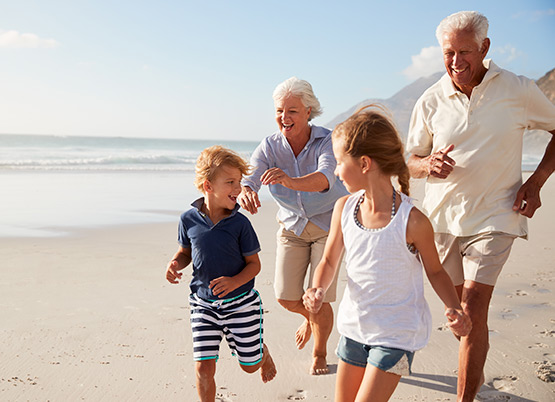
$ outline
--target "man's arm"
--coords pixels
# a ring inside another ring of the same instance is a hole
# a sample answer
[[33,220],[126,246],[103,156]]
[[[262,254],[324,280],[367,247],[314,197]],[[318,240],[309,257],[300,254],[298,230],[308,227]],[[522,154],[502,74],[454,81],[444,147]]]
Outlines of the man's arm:
[[552,137],[546,148],[545,152],[538,166],[534,172],[520,188],[517,193],[515,201],[512,209],[529,218],[533,216],[535,212],[541,205],[540,190],[550,176],[555,170],[555,130],[551,131]]
[[454,145],[452,144],[447,147],[442,149],[439,151],[427,156],[411,155],[408,160],[407,163],[411,176],[415,178],[423,178],[431,176],[443,179],[447,178],[452,171],[456,162],[447,155],[454,149]]

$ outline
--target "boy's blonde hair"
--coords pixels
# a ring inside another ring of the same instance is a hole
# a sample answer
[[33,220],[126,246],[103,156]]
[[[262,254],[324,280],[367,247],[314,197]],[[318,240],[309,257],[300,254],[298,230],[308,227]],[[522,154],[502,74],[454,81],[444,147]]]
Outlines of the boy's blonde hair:
[[240,170],[242,175],[248,175],[250,171],[250,166],[244,159],[235,152],[230,149],[218,145],[214,145],[203,150],[197,159],[195,171],[196,171],[195,184],[199,191],[204,193],[203,185],[206,180],[210,181],[213,180],[219,168],[223,165],[234,167]]
[[392,176],[397,176],[400,187],[402,192],[409,196],[409,186],[410,174],[404,158],[404,147],[392,119],[387,117],[387,109],[381,105],[373,104],[361,108],[346,120],[334,128],[331,139],[338,140],[343,140],[345,145],[345,153],[355,158],[366,155],[375,162],[383,173]]

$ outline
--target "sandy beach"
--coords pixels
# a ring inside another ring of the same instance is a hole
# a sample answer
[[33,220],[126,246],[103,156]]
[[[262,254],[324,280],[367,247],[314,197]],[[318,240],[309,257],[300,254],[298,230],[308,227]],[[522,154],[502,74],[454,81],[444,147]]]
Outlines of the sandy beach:
[[[188,301],[188,275],[180,285],[169,285],[164,276],[166,264],[176,250],[177,221],[180,211],[175,211],[175,223],[156,223],[78,230],[65,237],[37,238],[0,238],[0,401],[196,401]],[[542,191],[543,206],[530,222],[529,241],[517,240],[496,288],[490,308],[490,351],[485,372],[486,382],[477,397],[482,401],[555,401],[555,317],[553,296],[555,292],[555,255],[553,239],[555,235],[555,179],[551,178]],[[258,374],[249,375],[242,372],[226,346],[222,346],[216,377],[218,398],[222,401],[333,401],[337,358],[334,353],[339,334],[334,329],[329,344],[330,375],[309,376],[312,341],[301,352],[295,349],[294,332],[301,323],[301,318],[288,313],[275,302],[272,285],[275,253],[276,205],[268,199],[259,213],[251,218],[262,244],[262,271],[256,281],[265,309],[265,340],[271,351],[278,370],[276,380],[263,385]],[[392,399],[398,401],[456,401],[457,341],[444,326],[443,307],[427,282],[426,293],[433,317],[433,331],[429,345],[415,356],[412,376],[403,378]],[[345,285],[345,274],[341,271],[339,295]]]

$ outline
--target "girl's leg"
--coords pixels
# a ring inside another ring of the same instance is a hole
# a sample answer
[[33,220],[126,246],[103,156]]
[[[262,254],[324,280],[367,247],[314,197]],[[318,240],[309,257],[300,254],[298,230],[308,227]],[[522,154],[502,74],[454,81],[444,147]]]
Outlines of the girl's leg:
[[335,398],[335,402],[354,402],[363,379],[365,374],[365,368],[349,364],[339,359],[336,381]]
[[369,364],[368,364],[366,368],[362,382],[360,385],[355,401],[358,402],[383,402],[388,401],[399,383],[401,376],[396,374],[389,373]]
[[215,377],[216,367],[216,359],[212,359],[208,360],[196,361],[196,381],[197,389],[201,402],[211,402],[215,401],[216,391]]

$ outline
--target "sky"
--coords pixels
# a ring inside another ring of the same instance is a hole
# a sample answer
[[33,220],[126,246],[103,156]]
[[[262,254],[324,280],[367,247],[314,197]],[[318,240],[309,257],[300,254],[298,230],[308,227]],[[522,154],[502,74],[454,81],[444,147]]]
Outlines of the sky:
[[477,10],[489,18],[491,46],[489,56],[501,67],[536,80],[555,67],[555,0],[484,0],[459,3],[440,1],[322,1],[285,0],[279,1],[97,0],[0,0],[0,133],[207,139],[258,141],[276,130],[272,93],[277,84],[294,75],[310,82],[325,111],[314,123],[324,125],[360,101],[371,98],[387,99],[418,78],[444,69],[440,50],[435,37],[435,28],[444,17],[461,10]]

